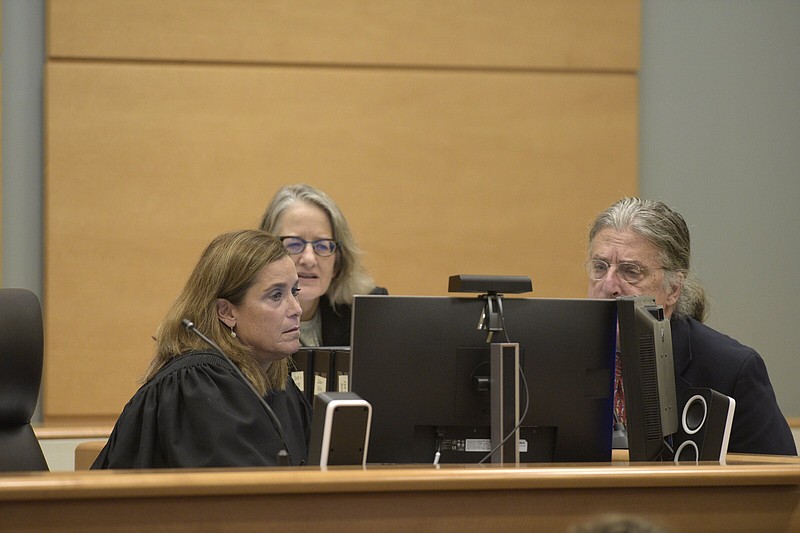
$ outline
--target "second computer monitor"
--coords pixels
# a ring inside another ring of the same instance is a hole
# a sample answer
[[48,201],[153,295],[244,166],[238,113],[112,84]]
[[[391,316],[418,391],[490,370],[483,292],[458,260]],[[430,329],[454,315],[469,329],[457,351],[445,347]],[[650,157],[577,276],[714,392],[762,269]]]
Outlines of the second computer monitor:
[[[480,389],[490,373],[487,333],[476,329],[486,300],[475,297],[357,296],[354,301],[351,354],[350,388],[373,405],[373,416],[368,463],[432,463],[439,450],[441,463],[471,463],[481,461],[490,450],[490,392]],[[504,331],[494,336],[493,341],[519,343],[521,364],[529,394],[529,409],[520,429],[520,458],[521,462],[609,461],[611,457],[612,395],[616,331],[616,304],[614,300],[509,298],[502,300]]]

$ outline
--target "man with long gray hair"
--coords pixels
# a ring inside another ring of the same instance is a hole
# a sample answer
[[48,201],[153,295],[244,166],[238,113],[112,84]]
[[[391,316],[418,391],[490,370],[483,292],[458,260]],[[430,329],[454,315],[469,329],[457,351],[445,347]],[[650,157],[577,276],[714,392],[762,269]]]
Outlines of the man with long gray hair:
[[[791,431],[779,408],[763,359],[756,351],[705,325],[708,303],[702,285],[692,271],[689,230],[682,216],[661,202],[635,198],[624,198],[599,214],[591,226],[589,234],[589,257],[586,268],[589,279],[589,296],[599,298],[644,295],[654,297],[657,304],[663,306],[665,317],[670,318],[677,398],[683,398],[690,387],[710,388],[735,399],[736,407],[728,450],[732,452],[789,455],[796,455],[796,448]],[[615,401],[615,416],[624,421],[624,403]],[[615,381],[615,399],[620,397],[621,381],[618,377]]]

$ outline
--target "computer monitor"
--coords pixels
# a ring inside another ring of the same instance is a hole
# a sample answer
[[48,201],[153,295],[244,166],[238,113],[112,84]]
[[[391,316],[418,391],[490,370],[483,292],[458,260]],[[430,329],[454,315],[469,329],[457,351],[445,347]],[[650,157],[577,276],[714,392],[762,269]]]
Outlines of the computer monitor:
[[621,360],[627,422],[626,426],[630,461],[655,461],[672,459],[672,451],[668,439],[678,431],[679,414],[677,405],[670,322],[664,315],[663,306],[657,305],[652,297],[639,296],[618,298],[620,354]]
[[[485,459],[491,448],[490,391],[479,390],[479,382],[490,375],[489,351],[485,332],[476,328],[486,301],[479,297],[356,296],[353,305],[350,380],[351,389],[374,407],[367,462],[374,463],[422,464],[434,462],[436,451],[441,451],[439,463],[474,463]],[[519,343],[521,364],[529,394],[529,409],[520,427],[520,462],[594,462],[611,460],[612,395],[616,329],[616,304],[614,300],[506,298],[502,301],[505,334],[496,336],[496,341]]]

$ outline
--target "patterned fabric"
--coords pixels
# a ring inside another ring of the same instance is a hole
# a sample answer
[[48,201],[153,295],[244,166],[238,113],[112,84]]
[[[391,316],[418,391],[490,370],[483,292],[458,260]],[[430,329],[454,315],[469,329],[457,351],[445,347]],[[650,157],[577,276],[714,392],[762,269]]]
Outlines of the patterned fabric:
[[615,358],[616,362],[615,367],[614,392],[614,407],[615,421],[621,422],[626,425],[626,416],[624,398],[624,392],[622,376],[621,358],[618,351]]

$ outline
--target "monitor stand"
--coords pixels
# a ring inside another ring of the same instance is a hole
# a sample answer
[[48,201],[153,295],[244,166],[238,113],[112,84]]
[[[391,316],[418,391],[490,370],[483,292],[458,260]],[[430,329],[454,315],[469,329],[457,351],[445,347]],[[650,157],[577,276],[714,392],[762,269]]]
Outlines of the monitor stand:
[[520,364],[518,343],[490,343],[490,362],[491,434],[492,464],[511,464],[520,465],[520,420],[519,401],[520,397],[519,384]]

